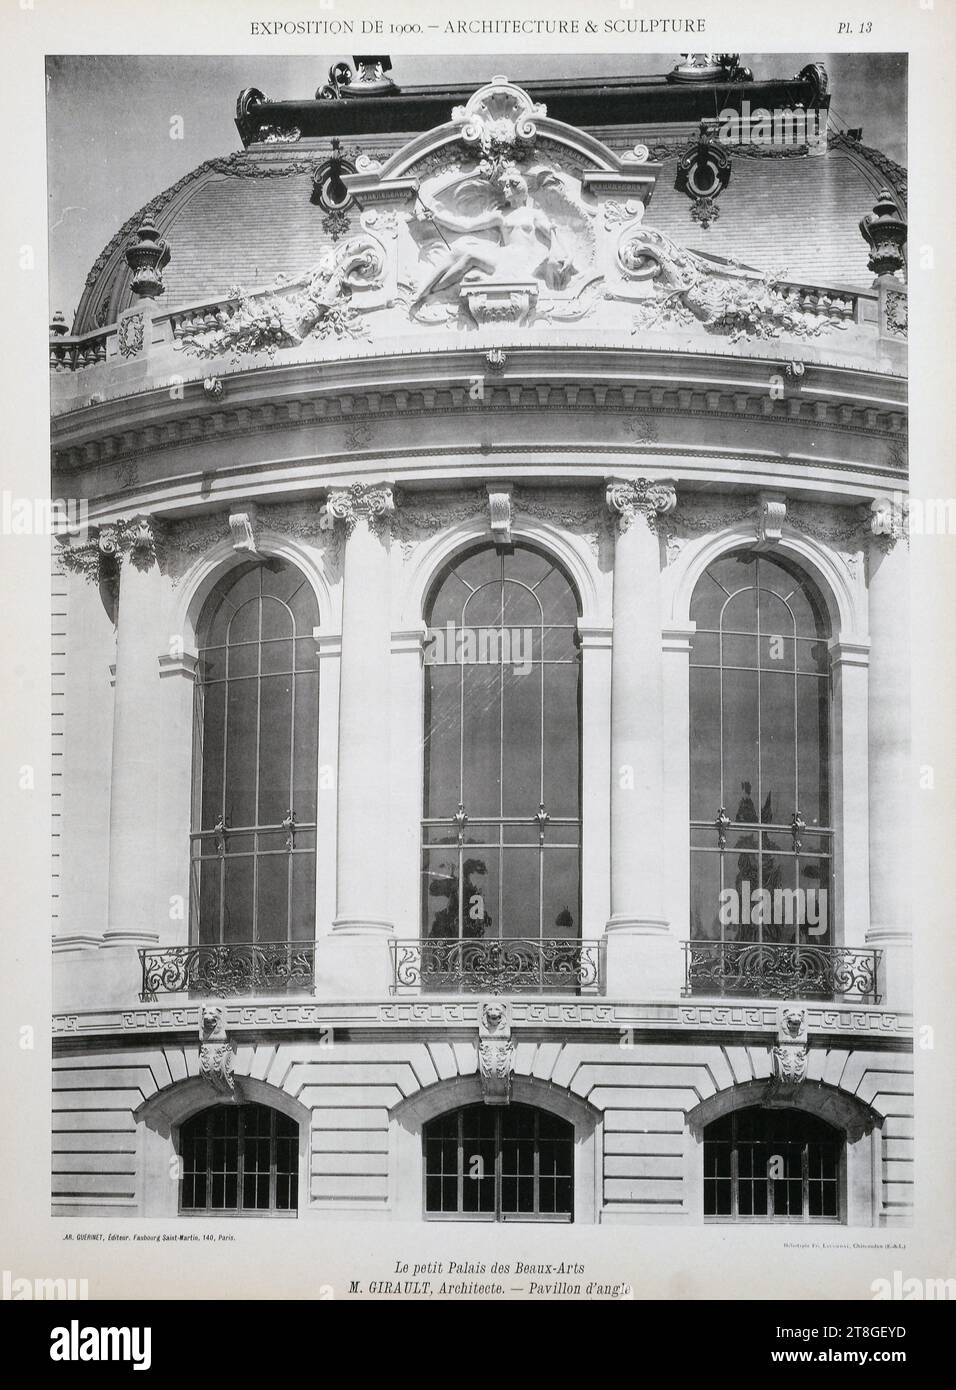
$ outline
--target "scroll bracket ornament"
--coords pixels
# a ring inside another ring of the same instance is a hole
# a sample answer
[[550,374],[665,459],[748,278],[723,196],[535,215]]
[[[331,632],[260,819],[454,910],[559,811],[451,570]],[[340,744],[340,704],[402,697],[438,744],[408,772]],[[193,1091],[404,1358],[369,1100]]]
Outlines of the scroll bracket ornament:
[[756,550],[770,549],[782,540],[782,529],[786,518],[787,506],[786,496],[779,491],[765,490],[758,493],[757,538]]
[[512,546],[512,484],[487,484],[490,527],[495,546],[499,548]]
[[208,1083],[218,1095],[235,1095],[235,1080],[233,1074],[233,1057],[231,1045],[226,1032],[224,1011],[222,1007],[214,1005],[202,1005],[199,1011],[199,1061],[201,1078]]
[[806,1009],[793,1004],[783,1004],[778,1008],[777,1027],[777,1043],[772,1047],[773,1080],[776,1086],[792,1086],[803,1082],[807,1075],[809,1044]]
[[229,514],[228,522],[232,540],[233,549],[238,552],[248,552],[252,554],[258,554],[257,536],[257,509],[255,504],[249,504],[241,511],[233,512]]
[[516,1043],[511,1034],[511,1005],[509,1001],[494,998],[481,1001],[479,1008],[479,1024],[478,1047],[479,1072],[484,1102],[490,1105],[510,1105]]
[[616,519],[619,533],[625,533],[637,518],[642,518],[652,532],[656,531],[658,519],[675,510],[677,503],[676,489],[671,481],[653,481],[646,478],[638,478],[634,480],[615,480],[608,483],[606,490],[606,505]]

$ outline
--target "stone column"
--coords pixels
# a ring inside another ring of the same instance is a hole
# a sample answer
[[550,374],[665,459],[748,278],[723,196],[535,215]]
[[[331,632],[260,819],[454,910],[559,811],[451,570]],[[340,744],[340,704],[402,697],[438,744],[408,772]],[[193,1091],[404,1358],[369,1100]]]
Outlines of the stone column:
[[[165,606],[163,585],[156,559],[151,522],[146,517],[123,525],[118,605],[111,797],[109,825],[110,860],[108,925],[103,946],[134,948],[158,944],[161,926],[168,920],[168,901],[158,899],[156,882],[158,790],[166,740],[184,737],[189,744],[189,729],[169,729],[161,716],[160,674],[157,657],[166,633],[160,627]],[[134,997],[138,982],[130,978],[128,994]]]
[[583,723],[581,756],[582,772],[582,940],[589,942],[600,941],[604,934],[610,910],[610,807],[608,793],[611,777],[611,758],[610,729],[612,628],[586,625],[579,621],[578,630],[580,643]]
[[639,479],[632,481],[611,480],[607,488],[607,504],[617,518],[614,565],[613,636],[611,690],[611,915],[606,927],[608,993],[616,997],[674,998],[680,990],[680,949],[669,929],[663,908],[666,873],[664,822],[662,639],[660,583],[661,555],[656,523],[658,515],[671,511],[677,503],[673,484]]
[[82,547],[89,557],[89,570],[70,573],[66,617],[66,668],[68,679],[63,721],[64,783],[59,929],[52,945],[55,952],[99,947],[108,924],[110,778],[113,731],[113,695],[110,685],[110,668],[115,661],[115,635],[112,616],[101,590],[95,544]]
[[390,486],[357,484],[345,490],[330,493],[327,504],[330,516],[345,528],[339,715],[336,882],[336,914],[331,935],[323,941],[317,968],[319,991],[338,997],[379,997],[387,991],[391,970],[389,939],[393,933],[389,894],[389,849],[390,663],[391,629],[389,570],[389,519],[395,507]]
[[869,811],[868,684],[869,644],[834,640],[830,645],[833,698],[834,743],[832,753],[833,780],[831,813],[835,834],[833,873],[835,944],[861,948],[866,945],[869,922]]
[[884,500],[873,509],[868,565],[870,652],[868,713],[869,777],[869,861],[870,917],[866,943],[883,951],[880,988],[884,1004],[907,1009],[912,1007],[912,870],[910,836],[910,799],[913,792],[910,742],[909,557],[903,512],[899,501]]
[[681,950],[683,940],[690,938],[690,840],[688,827],[690,800],[690,656],[694,622],[669,628],[662,635],[663,671],[663,727],[662,746],[664,786],[663,824],[666,848],[664,916],[668,919]]
[[421,827],[423,796],[423,668],[426,630],[423,623],[411,629],[391,632],[391,677],[390,739],[392,754],[392,774],[389,843],[390,859],[391,911],[399,937],[418,939],[421,933]]

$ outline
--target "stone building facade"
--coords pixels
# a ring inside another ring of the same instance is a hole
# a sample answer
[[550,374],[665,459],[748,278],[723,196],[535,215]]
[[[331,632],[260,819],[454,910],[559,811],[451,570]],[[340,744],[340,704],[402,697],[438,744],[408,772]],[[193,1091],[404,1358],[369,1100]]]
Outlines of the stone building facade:
[[[910,917],[906,887],[907,653],[905,172],[878,152],[827,129],[826,72],[758,82],[729,55],[698,55],[658,82],[525,89],[497,75],[476,91],[399,91],[381,58],[335,68],[313,102],[277,102],[247,90],[236,115],[244,149],[193,171],[120,230],[93,267],[74,325],[51,324],[54,496],[87,502],[90,523],[57,540],[54,559],[57,783],[53,1210],[66,1215],[248,1215],[603,1222],[907,1222],[912,1192]],[[727,142],[701,115],[746,99],[815,121]]]

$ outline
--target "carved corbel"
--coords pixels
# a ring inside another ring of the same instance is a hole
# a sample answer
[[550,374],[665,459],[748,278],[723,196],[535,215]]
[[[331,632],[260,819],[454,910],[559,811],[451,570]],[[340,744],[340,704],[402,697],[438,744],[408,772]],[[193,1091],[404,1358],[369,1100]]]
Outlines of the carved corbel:
[[776,1085],[793,1086],[806,1080],[809,1046],[806,1010],[801,1005],[785,1004],[779,1007],[777,1019],[777,1040],[771,1051],[773,1067],[773,1080]]
[[481,1002],[479,1009],[478,1053],[480,1077],[484,1103],[494,1105],[506,1105],[510,1103],[515,1050],[515,1044],[511,1036],[511,1002],[495,998]]
[[222,1007],[208,1004],[200,1007],[198,1024],[200,1077],[207,1082],[217,1094],[225,1095],[234,1094],[235,1090],[232,1049],[226,1033],[224,1011]]
[[890,496],[886,495],[876,498],[869,504],[862,507],[860,513],[864,535],[875,543],[878,549],[887,554],[900,541],[909,542],[908,499],[904,494],[897,492]]
[[782,530],[787,510],[787,498],[782,492],[766,490],[758,493],[758,511],[756,527],[757,539],[756,550],[767,549],[779,543],[782,538]]
[[250,504],[241,511],[234,512],[229,514],[228,522],[231,534],[233,549],[238,552],[245,551],[254,554],[258,554],[257,537],[257,508],[254,504]]
[[496,546],[500,548],[510,546],[512,542],[511,528],[512,524],[512,484],[488,484],[486,488],[488,497],[490,528]]

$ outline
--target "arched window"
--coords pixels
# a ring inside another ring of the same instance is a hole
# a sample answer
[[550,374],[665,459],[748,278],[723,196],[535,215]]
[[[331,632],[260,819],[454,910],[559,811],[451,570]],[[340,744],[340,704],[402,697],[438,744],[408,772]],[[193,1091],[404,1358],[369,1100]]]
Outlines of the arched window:
[[[690,614],[697,626],[692,640],[690,684],[691,863],[691,933],[694,942],[808,948],[800,968],[806,993],[831,993],[823,952],[811,950],[831,945],[830,685],[827,612],[817,589],[782,559],[741,551],[715,561],[696,586]],[[702,949],[693,957],[698,987],[771,993],[775,970],[792,971],[797,956],[769,949],[743,955],[740,951]]]
[[274,1214],[296,1215],[298,1195],[298,1125],[290,1117],[260,1104],[222,1104],[199,1112],[180,1127],[179,1145],[181,1165],[180,1211],[213,1215]]
[[318,687],[317,655],[313,632],[318,620],[317,602],[310,586],[298,569],[280,559],[254,560],[227,571],[211,593],[201,614],[195,712],[191,925],[193,943],[204,945],[310,941],[314,938]]
[[574,952],[559,943],[580,939],[580,665],[577,638],[578,604],[568,577],[550,558],[521,545],[500,551],[486,545],[455,560],[438,580],[426,610],[422,936],[430,941],[508,941],[514,959],[524,961],[520,940],[529,943],[527,961],[555,976],[568,969]]
[[797,1110],[753,1107],[732,1112],[709,1124],[704,1133],[704,1217],[727,1220],[794,1222],[835,1222],[841,1219],[841,1173],[844,1139],[840,1132],[815,1116]]
[[424,1126],[425,1216],[494,1221],[531,1220],[571,1221],[573,1210],[573,1126],[562,1118],[526,1105],[493,1106],[477,1104],[435,1118]]

